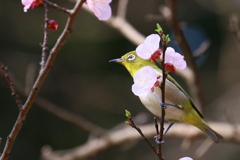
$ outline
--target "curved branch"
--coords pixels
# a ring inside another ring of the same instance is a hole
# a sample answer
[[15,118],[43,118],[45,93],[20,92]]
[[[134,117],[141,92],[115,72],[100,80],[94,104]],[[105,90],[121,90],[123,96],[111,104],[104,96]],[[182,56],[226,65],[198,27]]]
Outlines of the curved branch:
[[60,6],[55,3],[51,2],[47,0],[43,0],[43,2],[56,9],[65,13],[70,14],[71,10],[65,8]]
[[[72,149],[58,151],[54,151],[48,146],[43,147],[42,152],[42,158],[45,160],[69,160],[82,159],[86,159],[90,158],[94,156],[113,147],[119,146],[125,143],[129,143],[133,141],[138,141],[142,139],[138,132],[133,129],[129,127],[125,127],[119,130],[110,132],[104,136],[97,138],[90,139],[84,144],[80,146],[76,147]],[[193,140],[199,139],[204,137],[204,133],[198,129],[192,126],[183,123],[179,123],[174,125],[165,136],[168,138],[172,137],[177,138],[185,138]],[[240,143],[240,137],[236,135],[236,128],[233,126],[226,123],[209,123],[215,130],[223,135],[225,141],[229,141],[237,143]],[[148,125],[139,126],[144,134],[146,138],[152,138],[156,135],[156,131],[153,123]],[[240,125],[237,125],[238,134],[240,132]],[[181,132],[186,131],[188,132]]]
[[[121,12],[120,16],[113,17],[112,15],[106,22],[105,20],[105,22],[112,27],[116,29],[122,34],[130,41],[134,44],[137,45],[138,45],[144,42],[145,36],[143,35],[134,28],[131,24],[127,22],[124,16]],[[83,6],[84,9],[90,13],[94,14],[93,13],[87,6]],[[122,8],[124,7],[119,7]],[[125,3],[124,5],[126,5]]]
[[38,98],[35,102],[35,104],[36,104],[47,111],[60,118],[64,120],[73,124],[74,124],[80,128],[81,128],[93,135],[94,135],[98,136],[103,135],[106,133],[105,129],[102,128],[92,123],[80,116],[74,113],[68,111],[60,107],[59,107],[55,104],[51,102],[46,99],[39,97]]

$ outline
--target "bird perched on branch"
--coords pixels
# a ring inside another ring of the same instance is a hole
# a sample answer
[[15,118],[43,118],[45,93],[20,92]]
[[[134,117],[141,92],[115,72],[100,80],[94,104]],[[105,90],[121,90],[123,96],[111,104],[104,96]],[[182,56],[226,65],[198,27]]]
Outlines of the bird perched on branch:
[[[121,64],[125,66],[128,71],[134,79],[136,85],[132,87],[133,92],[136,92],[140,99],[142,103],[150,112],[156,116],[161,118],[162,107],[161,102],[162,104],[162,94],[160,85],[161,81],[159,79],[162,75],[162,70],[154,63],[156,62],[146,59],[140,58],[136,51],[132,51],[122,56],[121,58],[110,60],[110,62],[116,62]],[[218,143],[220,139],[223,139],[223,137],[211,128],[208,125],[203,119],[203,117],[199,110],[196,107],[193,101],[190,97],[178,83],[168,74],[166,81],[165,88],[165,102],[164,106],[166,107],[165,112],[165,118],[169,120],[170,124],[168,128],[165,132],[166,133],[171,126],[176,122],[181,121],[179,122],[184,122],[192,125],[198,128],[208,135],[215,143]],[[152,77],[150,76],[141,78],[137,80],[138,74],[142,75],[147,74],[155,75]],[[152,85],[147,86],[150,82],[150,80]]]

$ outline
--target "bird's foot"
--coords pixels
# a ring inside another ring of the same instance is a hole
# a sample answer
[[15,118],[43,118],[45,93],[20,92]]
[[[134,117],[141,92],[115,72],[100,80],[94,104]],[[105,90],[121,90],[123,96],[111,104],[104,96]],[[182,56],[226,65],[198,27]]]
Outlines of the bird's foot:
[[160,135],[156,135],[155,137],[154,135],[155,141],[157,144],[164,144],[165,142],[165,140],[164,139],[160,140],[158,139],[160,139],[159,136]]
[[178,105],[167,103],[160,103],[161,108],[166,109],[167,109],[167,106],[171,106],[175,107],[179,109],[184,109],[179,105]]
[[160,106],[162,109],[167,109],[167,105],[169,104],[165,103],[162,103],[161,101]]

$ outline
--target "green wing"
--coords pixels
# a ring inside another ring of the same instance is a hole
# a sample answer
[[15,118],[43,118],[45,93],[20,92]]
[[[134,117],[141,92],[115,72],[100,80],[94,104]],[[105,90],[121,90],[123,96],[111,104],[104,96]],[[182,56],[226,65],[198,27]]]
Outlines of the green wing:
[[170,81],[177,87],[189,98],[192,105],[195,110],[199,115],[201,118],[204,118],[201,112],[199,111],[191,98],[181,86],[169,75],[168,74],[167,79]]

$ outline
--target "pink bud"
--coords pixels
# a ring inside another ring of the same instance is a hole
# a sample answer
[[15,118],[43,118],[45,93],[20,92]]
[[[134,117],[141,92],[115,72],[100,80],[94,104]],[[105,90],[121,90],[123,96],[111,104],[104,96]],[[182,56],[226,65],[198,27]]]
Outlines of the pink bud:
[[53,30],[53,31],[57,30],[58,26],[58,22],[57,22],[54,20],[49,20],[48,23],[48,28],[49,30]]

